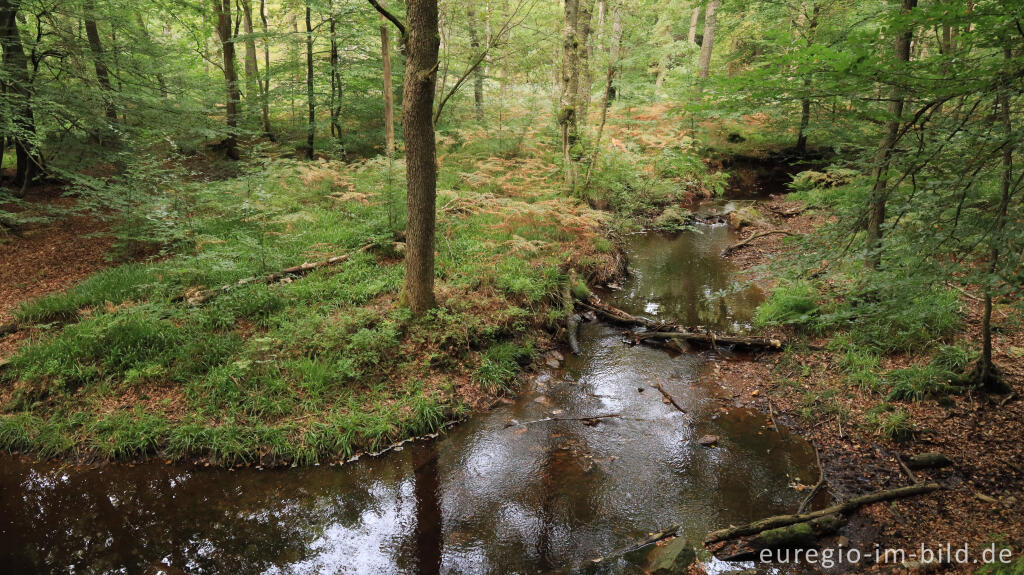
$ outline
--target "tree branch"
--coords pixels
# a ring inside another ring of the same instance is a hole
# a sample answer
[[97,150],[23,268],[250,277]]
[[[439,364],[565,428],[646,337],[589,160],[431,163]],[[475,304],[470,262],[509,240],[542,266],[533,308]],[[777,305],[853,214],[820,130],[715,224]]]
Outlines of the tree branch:
[[397,17],[392,14],[376,0],[368,0],[371,5],[385,18],[394,24],[403,39],[407,37],[407,31],[405,26]]

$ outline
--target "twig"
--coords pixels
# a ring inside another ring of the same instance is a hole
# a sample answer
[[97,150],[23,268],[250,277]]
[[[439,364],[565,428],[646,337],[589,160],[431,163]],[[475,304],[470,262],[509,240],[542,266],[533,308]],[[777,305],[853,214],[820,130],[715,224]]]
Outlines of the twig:
[[676,409],[682,413],[686,413],[686,409],[685,409],[676,402],[675,398],[664,389],[660,382],[657,382],[652,386],[659,390],[662,394]]
[[729,246],[722,251],[720,255],[726,256],[737,250],[746,246],[753,242],[755,240],[768,236],[777,234],[789,236],[798,235],[785,230],[774,229],[754,234],[746,239]]
[[903,472],[908,476],[913,484],[920,483],[921,480],[914,473],[906,464],[903,460],[902,456],[897,453],[896,455],[896,459]]
[[1011,392],[1011,393],[1001,400],[998,405],[1001,409],[1003,407],[1017,396],[1015,392]]
[[[814,446],[815,450],[816,463],[819,470],[819,479],[818,481],[811,491],[801,503],[796,513],[798,514],[802,514],[824,484],[825,482],[825,478],[824,469],[821,463],[819,451],[816,446]],[[771,405],[770,400],[768,405]]]

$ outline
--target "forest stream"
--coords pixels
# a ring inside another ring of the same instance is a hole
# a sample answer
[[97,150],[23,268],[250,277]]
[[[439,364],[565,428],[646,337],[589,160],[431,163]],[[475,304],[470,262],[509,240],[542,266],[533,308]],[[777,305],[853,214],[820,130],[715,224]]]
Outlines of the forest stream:
[[[795,509],[805,494],[793,487],[814,483],[818,475],[813,447],[783,430],[775,430],[765,415],[736,406],[732,394],[716,382],[716,362],[742,360],[723,351],[673,355],[659,349],[624,344],[621,328],[591,320],[580,327],[581,354],[532,377],[515,400],[472,418],[437,439],[411,442],[384,455],[336,466],[265,470],[230,470],[158,464],[81,467],[4,456],[0,461],[0,507],[11,512],[0,520],[0,571],[91,573],[560,573],[577,571],[619,573],[683,569],[692,560],[702,561],[709,573],[725,573],[752,565],[716,562],[699,545],[704,535],[713,529]],[[619,289],[601,295],[607,302],[635,314],[724,330],[746,330],[763,293],[737,282],[730,264],[718,254],[737,237],[723,224],[700,224],[676,235],[636,234],[627,241],[631,273]],[[697,211],[720,213],[761,187],[756,178],[741,173],[725,199],[702,204]],[[680,525],[679,537],[669,543],[623,552],[671,525]],[[665,402],[657,384],[674,397],[686,413]],[[718,437],[711,447],[697,441],[708,435]],[[572,418],[610,416],[588,421]]]

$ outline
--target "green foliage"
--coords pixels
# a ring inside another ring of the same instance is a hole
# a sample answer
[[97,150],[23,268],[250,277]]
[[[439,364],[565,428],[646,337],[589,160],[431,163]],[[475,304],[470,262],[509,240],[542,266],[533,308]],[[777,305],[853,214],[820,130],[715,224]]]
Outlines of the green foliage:
[[514,342],[507,342],[492,346],[485,352],[479,368],[473,373],[473,379],[477,384],[489,389],[510,389],[513,380],[519,371],[520,366],[530,360],[536,354],[532,344],[521,345]]
[[895,401],[906,400],[921,401],[930,397],[940,397],[956,390],[950,385],[953,374],[945,370],[930,365],[922,367],[911,367],[889,371],[885,377],[887,383],[892,387],[887,397],[887,401]]
[[911,438],[918,428],[905,408],[894,408],[885,402],[868,411],[867,418],[868,422],[875,428],[876,433],[893,441],[905,441]]
[[819,306],[817,302],[818,292],[810,283],[798,281],[778,285],[765,302],[759,306],[755,315],[755,322],[759,325],[792,325],[800,327],[808,327],[814,325],[819,313]]

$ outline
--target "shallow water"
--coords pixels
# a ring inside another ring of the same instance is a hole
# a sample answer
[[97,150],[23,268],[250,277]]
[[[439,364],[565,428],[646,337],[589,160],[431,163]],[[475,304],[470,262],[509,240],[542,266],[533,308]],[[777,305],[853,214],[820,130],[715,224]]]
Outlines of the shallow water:
[[[731,397],[715,381],[713,361],[702,354],[671,355],[653,348],[624,345],[620,329],[596,322],[581,326],[581,356],[568,358],[562,368],[538,375],[513,403],[474,417],[441,439],[407,444],[401,451],[336,467],[258,471],[229,471],[156,464],[86,468],[0,458],[0,572],[139,573],[538,573],[585,570],[614,573],[635,572],[665,555],[665,548],[653,547],[622,555],[617,552],[672,524],[682,525],[675,549],[697,547],[708,530],[794,509],[802,497],[791,485],[817,477],[812,448],[797,438],[772,430],[764,415],[734,406]],[[632,277],[609,297],[614,305],[653,317],[732,330],[744,329],[762,295],[754,288],[735,287],[729,264],[716,255],[734,238],[723,226],[704,226],[675,236],[637,235],[629,243]],[[685,414],[664,403],[653,384],[660,383],[687,410]],[[549,417],[570,418],[617,414],[591,425],[581,421],[533,421]],[[706,433],[721,437],[717,447],[703,447],[695,441]],[[733,568],[697,552],[713,572]]]

